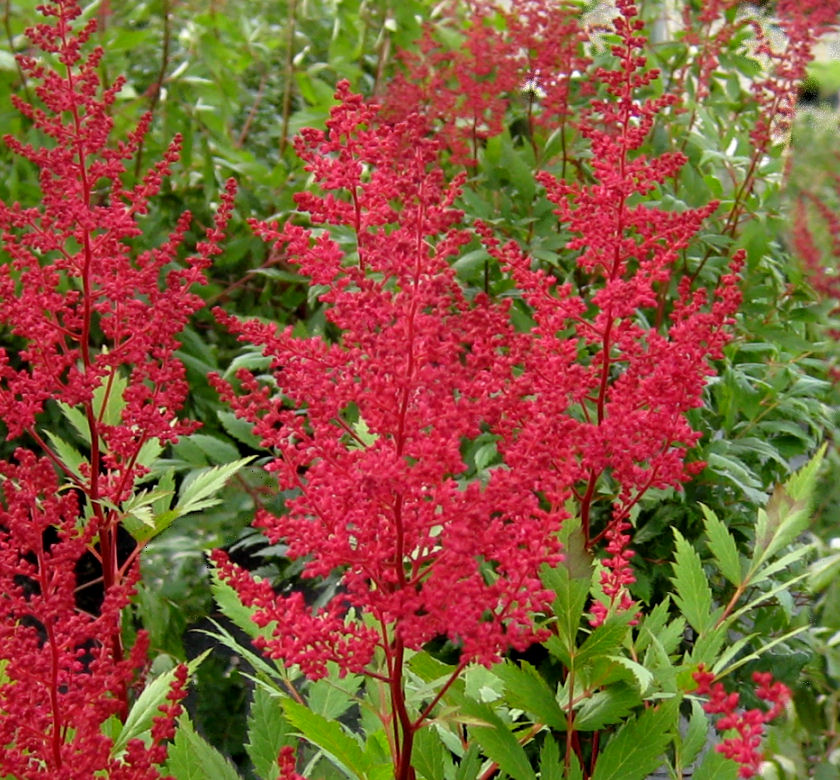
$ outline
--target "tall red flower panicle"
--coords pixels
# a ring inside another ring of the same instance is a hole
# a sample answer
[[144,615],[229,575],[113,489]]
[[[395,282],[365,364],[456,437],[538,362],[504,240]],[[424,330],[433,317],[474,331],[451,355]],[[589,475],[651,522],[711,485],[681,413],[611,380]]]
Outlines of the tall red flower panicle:
[[491,4],[480,4],[473,8],[464,29],[457,3],[449,11],[458,27],[452,33],[464,39],[455,50],[433,36],[433,28],[427,27],[419,44],[419,51],[401,51],[400,55],[405,71],[397,75],[390,84],[384,102],[387,116],[399,120],[421,111],[429,126],[438,135],[454,164],[475,165],[479,146],[502,131],[510,94],[523,85],[520,55],[509,36],[492,21],[496,10]]
[[766,78],[756,80],[752,87],[754,97],[761,109],[760,117],[750,136],[758,155],[763,154],[773,141],[788,134],[794,117],[799,88],[806,75],[807,66],[813,58],[815,45],[822,36],[836,29],[840,21],[840,0],[778,0],[774,19],[785,38],[781,45],[775,45],[758,22],[752,23],[757,39],[756,54],[765,59]]
[[24,780],[39,778],[90,778],[105,772],[108,777],[129,780],[154,780],[160,776],[156,767],[166,756],[163,740],[171,737],[173,721],[179,715],[184,682],[174,688],[154,730],[149,746],[140,740],[129,744],[123,755],[114,755],[112,741],[102,732],[102,723],[122,712],[124,691],[145,659],[146,641],[142,634],[126,659],[115,662],[110,645],[99,638],[108,637],[119,625],[121,609],[128,603],[132,579],[110,589],[97,616],[76,609],[75,564],[92,543],[93,527],[79,528],[79,502],[76,492],[60,492],[55,470],[49,461],[26,450],[16,452],[17,463],[0,463],[3,491],[0,507],[0,658],[3,662],[0,684],[0,774]]
[[[448,263],[472,237],[458,225],[462,215],[452,207],[459,183],[446,184],[438,163],[439,143],[427,137],[425,121],[415,116],[398,123],[379,123],[378,110],[341,85],[325,132],[307,129],[297,141],[297,150],[325,193],[301,193],[296,199],[315,227],[257,224],[256,230],[299,266],[315,285],[322,285],[327,321],[337,334],[335,340],[295,337],[291,329],[219,316],[243,341],[261,344],[272,361],[273,387],[242,371],[238,393],[218,379],[216,384],[238,415],[254,423],[254,432],[279,455],[271,466],[289,497],[283,517],[260,512],[256,521],[274,541],[286,541],[290,558],[303,559],[305,578],[340,573],[340,592],[323,607],[309,607],[300,593],[275,594],[267,581],[256,582],[216,553],[223,576],[233,582],[261,625],[277,620],[273,635],[260,643],[273,656],[298,665],[311,679],[324,675],[331,660],[344,672],[368,672],[389,682],[398,733],[394,758],[398,777],[407,777],[413,734],[426,716],[412,722],[404,706],[402,687],[404,653],[443,635],[461,648],[461,668],[469,662],[493,663],[508,647],[523,648],[542,635],[533,625],[532,614],[548,607],[551,596],[540,583],[538,567],[557,558],[556,531],[563,513],[542,510],[535,497],[512,494],[503,481],[469,479],[461,448],[498,417],[503,384],[512,369],[505,353],[511,328],[506,307],[493,304],[482,294],[468,301]],[[337,243],[348,227],[356,237],[351,247]],[[377,647],[385,667],[373,665]]]
[[386,116],[403,118],[419,110],[451,156],[451,162],[475,166],[479,148],[489,139],[503,132],[510,103],[526,103],[529,131],[532,135],[537,125],[554,131],[565,126],[571,114],[570,95],[587,90],[586,82],[578,77],[590,61],[583,44],[588,40],[587,32],[580,23],[581,6],[573,1],[522,0],[511,5],[492,2],[479,2],[471,5],[468,19],[464,20],[461,6],[454,4],[445,9],[464,40],[455,48],[433,28],[427,27],[417,51],[402,51],[400,55],[404,69],[390,84],[384,99]]
[[[281,621],[267,647],[316,678],[325,672],[325,661],[334,660],[347,671],[361,671],[370,662],[375,645],[417,647],[442,634],[459,644],[465,659],[492,662],[511,645],[521,647],[535,636],[527,614],[547,604],[535,570],[556,551],[552,524],[545,522],[535,505],[507,498],[494,486],[466,480],[462,446],[498,414],[498,394],[510,365],[502,352],[510,329],[505,307],[493,307],[483,295],[467,301],[448,262],[471,237],[457,225],[461,215],[451,205],[459,187],[445,184],[436,162],[439,144],[426,138],[421,120],[379,126],[376,110],[340,85],[326,133],[308,129],[298,141],[298,152],[327,194],[301,193],[296,200],[320,229],[257,224],[257,232],[280,247],[323,292],[327,319],[341,334],[333,344],[321,337],[301,339],[273,326],[219,316],[242,340],[264,345],[273,362],[276,389],[270,389],[243,372],[241,395],[220,383],[221,392],[279,456],[272,466],[283,489],[295,491],[282,517],[260,514],[257,521],[273,540],[285,540],[292,558],[306,558],[304,576],[319,577],[341,571],[342,592],[325,608],[312,611],[298,595],[274,597],[265,584],[244,588],[267,618]],[[353,227],[357,240],[350,254],[331,237],[329,225]],[[373,615],[387,630],[383,635],[362,625],[361,614]],[[323,642],[319,627],[327,628],[332,639]]]
[[[605,602],[594,606],[595,622],[601,622],[609,608],[628,609],[632,604],[625,587],[633,581],[628,547],[631,510],[651,488],[679,487],[702,465],[686,463],[686,454],[701,436],[687,423],[686,412],[701,405],[710,359],[718,358],[728,338],[725,328],[739,305],[736,273],[740,255],[712,297],[704,289],[692,290],[689,278],[675,283],[675,261],[718,204],[673,213],[645,203],[645,198],[678,172],[685,159],[677,152],[650,157],[638,151],[649,135],[657,112],[674,103],[673,96],[644,97],[659,73],[646,67],[641,24],[633,2],[619,0],[613,25],[615,69],[598,68],[595,79],[607,90],[604,97],[593,101],[577,125],[591,147],[591,183],[568,182],[546,173],[538,173],[562,226],[573,234],[564,251],[576,253],[581,294],[537,267],[514,242],[502,247],[486,230],[488,246],[510,271],[533,313],[535,328],[517,339],[514,359],[524,368],[513,384],[520,406],[511,405],[499,428],[504,460],[514,475],[520,463],[539,462],[540,491],[553,507],[562,505],[571,494],[578,503],[586,545],[591,547],[604,538],[608,543],[602,578]],[[678,297],[667,315],[662,311],[660,290],[674,283]]]
[[[44,457],[37,461],[20,448],[12,462],[0,464],[6,478],[2,502],[6,519],[0,523],[4,590],[10,603],[2,611],[5,695],[15,706],[0,706],[0,725],[27,757],[26,772],[9,769],[16,777],[37,776],[38,761],[56,776],[86,777],[105,749],[94,735],[96,719],[127,715],[130,674],[142,664],[143,642],[126,657],[119,618],[136,576],[136,549],[126,561],[117,559],[117,536],[128,498],[161,446],[195,427],[176,418],[187,392],[183,366],[174,356],[179,332],[202,301],[190,288],[202,281],[232,207],[233,187],[229,185],[218,216],[192,259],[178,263],[178,252],[191,217],[184,213],[171,235],[153,249],[138,251],[142,216],[178,157],[178,139],[136,185],[127,184],[126,168],[152,120],[147,115],[125,141],[112,139],[111,111],[123,80],[103,88],[98,75],[103,51],[88,45],[96,23],[80,24],[80,5],[74,0],[59,0],[39,6],[46,21],[27,30],[34,53],[18,59],[36,97],[32,105],[14,96],[12,100],[46,140],[40,147],[5,137],[8,148],[38,167],[42,197],[40,204],[0,203],[3,263],[0,267],[0,324],[6,337],[0,351],[0,413],[8,440],[24,436]],[[100,567],[104,604],[87,615],[73,597],[75,565],[85,553]],[[40,425],[41,414],[62,410],[70,432],[44,431]],[[49,719],[49,743],[24,736],[45,718]],[[128,762],[138,768],[145,752],[134,746]],[[17,754],[4,748],[0,769]]]

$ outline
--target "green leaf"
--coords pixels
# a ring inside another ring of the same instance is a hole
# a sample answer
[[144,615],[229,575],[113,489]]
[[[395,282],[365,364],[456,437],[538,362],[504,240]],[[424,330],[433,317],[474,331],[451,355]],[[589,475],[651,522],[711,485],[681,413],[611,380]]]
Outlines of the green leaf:
[[681,765],[679,769],[686,769],[693,763],[708,740],[709,732],[709,720],[699,700],[693,699],[690,701],[692,710],[685,733],[681,740],[679,755]]
[[727,758],[712,748],[707,751],[698,767],[696,768],[691,776],[693,780],[735,780],[738,776],[738,765],[733,761]]
[[241,780],[240,776],[232,764],[214,747],[198,734],[187,716],[183,714],[178,720],[178,727],[174,741],[169,747],[166,771],[180,780]]
[[415,735],[412,756],[412,763],[419,776],[425,780],[438,780],[447,776],[446,766],[453,767],[449,752],[442,743],[435,729],[426,727],[419,730]]
[[661,766],[663,754],[671,740],[671,735],[676,726],[679,711],[677,699],[670,699],[648,709],[639,717],[627,721],[610,741],[599,757],[591,780],[644,780],[651,773]]
[[112,369],[112,373],[108,376],[103,377],[103,381],[94,391],[92,395],[92,402],[94,414],[98,420],[109,426],[116,426],[121,422],[122,412],[125,406],[124,394],[128,381],[116,369]]
[[478,777],[481,764],[478,747],[475,743],[469,745],[468,749],[461,759],[455,776],[455,780],[474,780]]
[[77,478],[82,479],[80,466],[88,461],[74,446],[47,429],[46,434],[49,439],[53,449],[65,467]]
[[243,458],[226,464],[198,471],[190,475],[192,479],[186,480],[182,486],[178,501],[174,510],[181,516],[217,505],[222,500],[215,495],[237,471],[253,459],[253,457]]
[[617,653],[629,631],[628,625],[633,616],[632,611],[617,615],[611,616],[601,625],[594,629],[573,657],[573,665],[578,668],[598,657],[608,657]]
[[531,766],[525,751],[509,728],[490,706],[470,699],[462,708],[465,714],[481,720],[488,725],[471,725],[469,729],[471,737],[479,744],[486,755],[514,780],[536,780],[536,776]]
[[570,767],[570,771],[568,777],[564,778],[563,765],[558,744],[551,735],[547,735],[543,743],[540,753],[540,780],[582,780],[582,776],[576,754],[571,756],[574,760],[574,767]]
[[545,680],[533,666],[525,661],[521,661],[519,666],[510,660],[494,668],[495,673],[505,682],[506,700],[511,706],[524,710],[534,716],[537,721],[557,730],[564,730],[566,726],[566,716],[557,701],[555,693],[551,690]]
[[609,725],[618,723],[627,717],[630,712],[642,702],[641,697],[630,685],[618,684],[596,692],[592,696],[585,700],[575,714],[574,725],[575,729],[581,731],[598,731]]
[[355,696],[363,681],[362,677],[358,675],[346,675],[343,679],[335,675],[317,681],[311,684],[307,693],[308,704],[312,711],[323,716],[328,719],[334,720],[347,711],[355,702]]
[[121,507],[123,513],[122,522],[126,529],[138,543],[144,543],[160,533],[168,527],[175,518],[173,512],[166,512],[156,515],[153,508],[164,498],[172,495],[172,490],[155,489],[137,492],[127,501]]
[[672,580],[676,590],[674,600],[689,623],[697,633],[701,634],[712,625],[714,618],[711,613],[712,593],[698,554],[675,527],[673,531],[676,540],[675,561],[673,565],[674,573]]
[[254,687],[252,700],[248,716],[248,740],[245,747],[258,775],[267,780],[272,780],[278,773],[277,758],[282,747],[293,742],[289,739],[290,730],[284,716],[280,698],[271,694],[265,687],[259,685]]
[[329,720],[289,698],[283,701],[283,707],[289,722],[298,729],[305,739],[323,751],[338,768],[347,773],[349,777],[366,778],[369,767],[368,760],[356,739],[348,734],[338,722]]
[[254,449],[261,449],[261,441],[253,432],[253,424],[245,420],[238,418],[233,412],[218,410],[217,416],[224,429],[231,437],[244,444]]
[[701,503],[701,509],[704,515],[704,520],[709,549],[714,557],[723,576],[732,584],[736,586],[741,585],[743,576],[740,559],[735,539],[729,532],[726,526],[711,509]]

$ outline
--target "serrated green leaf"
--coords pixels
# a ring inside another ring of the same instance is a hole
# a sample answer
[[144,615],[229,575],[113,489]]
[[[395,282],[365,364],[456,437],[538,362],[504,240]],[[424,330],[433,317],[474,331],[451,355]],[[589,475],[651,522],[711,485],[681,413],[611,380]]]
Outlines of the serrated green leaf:
[[525,751],[509,728],[489,705],[469,699],[463,706],[464,713],[488,725],[471,725],[469,729],[470,735],[480,746],[486,755],[514,780],[536,780],[536,776],[531,766]]
[[622,666],[627,669],[632,673],[638,687],[641,696],[646,696],[654,682],[654,675],[642,665],[623,655],[608,656],[608,659]]
[[57,404],[63,415],[76,431],[86,445],[90,446],[91,440],[90,430],[86,415],[79,409],[75,407],[71,407],[60,400]]
[[570,772],[568,778],[564,778],[563,765],[558,744],[551,735],[547,735],[541,748],[540,755],[540,780],[570,780],[575,776],[574,772]]
[[115,426],[120,423],[123,410],[125,406],[124,393],[127,386],[127,378],[118,373],[117,369],[112,369],[112,373],[108,376],[104,377],[102,382],[94,391],[92,395],[92,404],[95,417],[104,424],[110,426]]
[[723,576],[732,584],[738,587],[742,582],[743,576],[739,554],[734,537],[730,534],[726,526],[711,509],[701,503],[709,548]]
[[704,633],[713,623],[714,618],[711,613],[712,601],[712,593],[698,554],[675,527],[673,531],[676,543],[675,560],[673,565],[674,575],[672,579],[676,592],[673,597],[675,602],[688,622],[698,634]]
[[447,776],[447,769],[453,772],[453,765],[449,752],[442,742],[436,730],[431,728],[422,728],[415,734],[412,756],[413,767],[423,780],[438,780]]
[[611,656],[617,653],[629,631],[629,623],[633,616],[629,611],[618,615],[611,616],[601,625],[596,627],[574,655],[572,661],[575,667],[579,668],[588,663],[594,658]]
[[343,679],[335,675],[315,682],[310,685],[307,693],[308,705],[312,711],[330,720],[336,720],[355,703],[357,693],[364,679],[358,675],[346,675]]
[[566,716],[557,701],[555,693],[551,690],[545,680],[532,665],[523,660],[518,667],[513,661],[508,661],[494,668],[495,673],[504,681],[506,690],[506,701],[512,706],[532,714],[537,721],[557,730],[564,730],[566,726]]
[[575,713],[574,726],[577,731],[599,731],[606,726],[618,723],[625,719],[632,710],[640,705],[642,699],[636,690],[629,685],[617,684],[596,692],[584,701]]
[[252,619],[252,615],[256,610],[243,604],[236,590],[230,585],[219,578],[217,566],[213,565],[210,570],[211,578],[210,588],[215,601],[221,612],[239,628],[252,638],[260,636],[270,636],[274,628],[274,622],[264,627],[259,627]]
[[458,766],[458,770],[455,776],[455,780],[473,780],[478,776],[481,764],[478,747],[476,744],[470,744],[469,747],[462,757]]
[[340,723],[328,720],[291,699],[286,699],[282,702],[287,719],[301,734],[309,742],[322,750],[339,769],[348,773],[349,777],[367,778],[369,762],[359,743],[343,729]]
[[61,461],[64,466],[77,478],[82,479],[81,465],[87,463],[87,459],[72,445],[49,430],[45,432],[50,442],[55,453]]
[[727,758],[717,751],[713,749],[709,749],[704,755],[702,760],[692,774],[692,780],[735,780],[738,776],[738,764]]
[[181,516],[213,506],[220,503],[220,499],[215,495],[237,471],[254,459],[250,456],[226,464],[195,472],[193,477],[182,486],[175,509]]
[[641,716],[627,721],[609,742],[598,758],[592,780],[644,780],[662,764],[661,758],[671,739],[671,733],[676,726],[678,714],[678,700],[670,699],[646,710]]
[[214,747],[198,734],[187,716],[183,714],[178,720],[178,726],[174,741],[169,747],[166,771],[180,780],[241,780],[240,776],[232,764]]
[[233,412],[218,410],[217,416],[226,433],[238,441],[254,449],[261,449],[261,442],[258,436],[253,433],[253,424],[245,420],[239,419]]
[[245,747],[258,775],[266,780],[273,780],[279,772],[277,760],[281,747],[294,743],[290,736],[290,729],[285,719],[281,702],[278,696],[274,696],[263,686],[254,686],[248,717],[248,738]]
[[692,710],[685,733],[679,744],[680,769],[688,768],[693,763],[708,740],[709,734],[709,719],[698,700],[692,699],[690,703]]

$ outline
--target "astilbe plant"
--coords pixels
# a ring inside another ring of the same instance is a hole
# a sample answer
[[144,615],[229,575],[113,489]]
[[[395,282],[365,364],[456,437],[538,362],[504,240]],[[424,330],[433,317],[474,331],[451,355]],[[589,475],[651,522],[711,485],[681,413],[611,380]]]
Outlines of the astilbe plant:
[[[659,111],[675,99],[638,97],[659,75],[645,67],[635,5],[624,1],[613,24],[615,68],[596,71],[605,92],[575,124],[592,147],[592,184],[571,184],[547,174],[540,176],[559,220],[573,234],[563,250],[575,257],[589,293],[577,293],[532,263],[516,242],[502,243],[486,223],[476,230],[530,309],[534,327],[518,331],[511,324],[510,302],[479,293],[468,300],[449,264],[473,238],[452,206],[462,179],[446,184],[438,164],[441,140],[427,137],[429,116],[407,115],[400,123],[341,86],[325,132],[305,130],[296,147],[326,194],[300,194],[297,203],[319,229],[255,224],[256,230],[316,284],[336,339],[295,336],[292,329],[218,315],[243,342],[260,344],[271,361],[271,382],[240,370],[237,389],[216,378],[221,395],[279,457],[270,466],[289,497],[282,517],[259,512],[256,521],[273,543],[284,542],[292,559],[303,559],[304,578],[339,574],[339,592],[322,608],[309,605],[301,592],[281,593],[234,566],[222,552],[214,556],[223,578],[232,583],[268,634],[257,638],[258,647],[314,679],[329,673],[328,662],[388,685],[391,709],[385,713],[397,777],[411,777],[412,739],[457,675],[471,662],[494,663],[508,647],[520,650],[545,636],[534,621],[551,600],[537,576],[541,565],[558,561],[557,534],[572,505],[580,512],[585,547],[595,551],[604,542],[603,598],[591,604],[592,625],[600,625],[610,613],[635,609],[627,588],[633,581],[627,532],[633,508],[651,488],[678,487],[701,467],[686,464],[686,454],[700,436],[686,421],[687,412],[700,405],[711,359],[720,357],[738,301],[739,254],[713,294],[692,287],[691,277],[673,281],[675,260],[717,205],[674,213],[639,202],[677,172],[685,159],[678,152],[650,158],[639,152]],[[421,711],[408,712],[403,687],[407,653],[444,635],[461,651],[453,673]],[[494,437],[502,463],[479,479],[470,477],[462,447],[482,433]],[[350,251],[338,243],[336,227],[350,228],[356,240]],[[675,295],[666,308],[659,291],[674,281]]]
[[[38,102],[12,101],[46,141],[39,147],[6,137],[6,146],[38,168],[43,201],[38,205],[0,203],[4,263],[0,268],[0,317],[7,345],[0,350],[0,411],[8,439],[22,442],[11,460],[0,464],[3,480],[0,519],[0,610],[2,617],[0,712],[0,771],[19,777],[90,777],[103,770],[111,777],[155,777],[183,693],[184,669],[148,745],[130,741],[122,757],[113,755],[100,727],[111,715],[126,718],[132,679],[145,664],[146,640],[142,632],[130,653],[123,646],[122,615],[132,593],[142,540],[120,557],[117,538],[132,509],[136,486],[163,446],[196,427],[175,416],[187,393],[183,367],[174,356],[178,333],[202,301],[192,290],[215,253],[232,206],[232,184],[227,190],[215,224],[184,266],[175,262],[191,217],[184,213],[172,234],[155,249],[137,250],[143,234],[139,222],[178,156],[179,140],[133,187],[125,183],[125,170],[152,121],[147,115],[126,141],[111,141],[111,113],[123,80],[103,88],[97,72],[104,51],[87,46],[96,24],[78,22],[81,11],[75,0],[63,0],[40,7],[46,21],[27,30],[33,52],[18,59]],[[45,416],[67,419],[78,443],[44,427]],[[74,574],[92,560],[100,578],[77,584]]]
[[[466,477],[462,445],[499,417],[502,387],[510,369],[507,347],[511,334],[506,307],[493,305],[483,293],[468,301],[448,263],[472,236],[458,226],[461,214],[451,206],[460,182],[445,184],[437,160],[439,143],[425,137],[423,121],[416,117],[397,124],[381,124],[376,106],[365,104],[343,84],[325,131],[308,130],[299,139],[296,147],[326,194],[300,194],[297,201],[319,229],[259,224],[254,227],[324,290],[328,324],[339,332],[337,340],[295,337],[291,329],[219,316],[244,341],[260,344],[271,359],[275,387],[262,384],[249,372],[240,372],[238,393],[217,379],[221,394],[279,456],[271,465],[283,490],[292,491],[283,516],[259,513],[256,522],[274,541],[286,541],[290,558],[305,560],[303,575],[312,578],[340,572],[340,590],[324,607],[312,609],[299,591],[285,596],[233,566],[221,552],[214,556],[223,576],[233,582],[260,625],[278,621],[269,639],[257,640],[271,656],[296,665],[313,680],[326,674],[330,660],[343,672],[363,673],[389,687],[392,754],[397,778],[414,776],[410,763],[414,735],[458,673],[470,662],[493,663],[509,648],[523,649],[545,635],[533,625],[532,614],[546,609],[552,598],[537,576],[541,565],[558,559],[557,527],[565,514],[561,506],[546,511],[534,497],[512,491],[502,470],[485,485]],[[450,678],[421,713],[407,711],[404,689],[406,655],[442,635],[460,648],[460,662]],[[349,257],[330,235],[331,226],[352,228],[357,241]]]

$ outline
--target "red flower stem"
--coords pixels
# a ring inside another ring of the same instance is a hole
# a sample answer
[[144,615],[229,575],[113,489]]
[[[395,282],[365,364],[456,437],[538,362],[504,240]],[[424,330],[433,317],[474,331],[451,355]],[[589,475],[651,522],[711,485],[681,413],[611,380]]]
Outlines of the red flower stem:
[[[93,407],[93,402],[89,399],[84,404],[91,438],[89,488],[87,495],[97,523],[105,596],[118,583],[119,569],[117,557],[117,536],[110,522],[110,517],[106,518],[100,503],[99,478],[101,456],[99,444],[98,423]],[[83,303],[83,318],[80,348],[85,375],[91,375],[93,366],[90,348],[90,341],[92,317],[92,299],[91,278],[93,253],[91,243],[91,229],[84,226],[82,239],[84,262],[82,273]],[[89,213],[91,201],[91,189],[86,166],[85,149],[82,140],[82,130],[78,107],[75,103],[70,108],[76,137],[79,176],[82,187],[82,197],[85,213]],[[124,654],[121,631],[118,624],[109,637],[114,663],[122,662]],[[120,718],[124,721],[128,713],[127,690],[123,683],[119,692],[121,704]],[[72,67],[67,65],[66,77],[70,93],[75,91]],[[66,27],[62,24],[62,43],[67,46]]]

